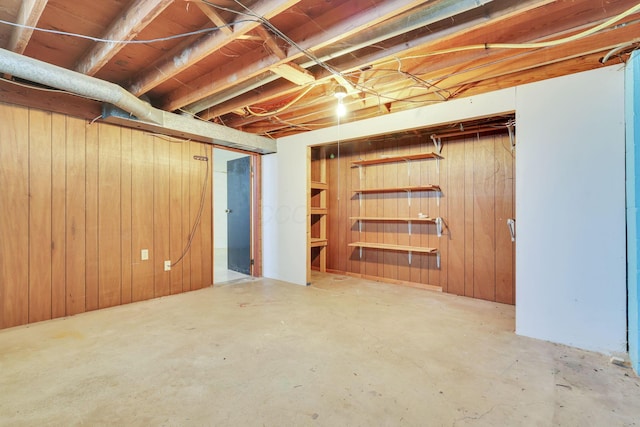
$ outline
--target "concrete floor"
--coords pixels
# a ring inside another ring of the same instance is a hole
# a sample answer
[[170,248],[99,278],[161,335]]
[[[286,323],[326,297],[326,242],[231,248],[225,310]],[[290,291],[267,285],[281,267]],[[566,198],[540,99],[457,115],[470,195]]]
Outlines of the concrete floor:
[[251,276],[228,269],[227,254],[227,248],[216,248],[214,251],[214,284],[220,284],[232,281],[236,281],[240,279],[245,279]]
[[28,326],[0,331],[0,425],[23,426],[109,425],[317,426],[640,426],[640,381],[630,369],[610,364],[609,357],[514,335],[514,307],[421,290],[327,275],[308,288],[269,280],[254,279]]

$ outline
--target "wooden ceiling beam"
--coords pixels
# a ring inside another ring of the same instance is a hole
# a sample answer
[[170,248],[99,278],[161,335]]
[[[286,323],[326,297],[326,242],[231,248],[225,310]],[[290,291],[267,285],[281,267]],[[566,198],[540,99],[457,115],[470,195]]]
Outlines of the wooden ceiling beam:
[[[230,36],[221,31],[201,37],[195,42],[176,55],[172,54],[164,58],[155,65],[141,73],[141,77],[135,81],[129,86],[128,90],[137,96],[145,93],[203,59],[213,52],[226,46],[236,39],[253,30],[262,23],[247,20],[244,17],[240,17],[233,24],[234,31]],[[257,15],[269,19],[287,10],[302,0],[260,0],[251,8]]]
[[233,33],[233,30],[217,11],[211,6],[199,0],[185,0],[188,1],[193,1],[200,10],[218,27],[221,32],[229,36]]
[[[285,62],[271,67],[270,70],[281,77],[298,85],[304,85],[309,84],[315,81],[315,78],[312,73],[305,69],[294,63],[289,63]],[[256,30],[270,51],[281,60],[287,59],[287,52],[279,46],[275,37],[263,26],[258,26]]]
[[[163,11],[174,1],[172,0],[135,0],[130,6],[113,21],[101,38],[107,40],[124,41],[128,41],[133,39]],[[83,57],[78,61],[75,67],[75,71],[92,76],[96,74],[112,58],[125,46],[125,43],[115,43],[97,43],[85,53]]]
[[[356,33],[381,22],[392,18],[423,3],[423,0],[392,0],[372,7],[354,15],[353,10],[353,5],[348,2],[315,20],[323,30],[315,33],[307,26],[300,27],[287,36],[293,40],[302,40],[299,44],[300,50],[295,47],[295,51],[284,58],[279,57],[275,45],[276,53],[266,58],[261,52],[256,52],[253,56],[253,61],[248,61],[248,55],[238,59],[234,65],[225,64],[226,70],[217,69],[205,74],[170,93],[165,99],[162,108],[171,111],[175,110],[194,103],[206,97],[210,97],[227,89],[232,85],[237,85],[267,71],[276,69],[280,66],[305,56],[305,51],[313,51],[341,41]],[[350,19],[339,19],[347,15]]]
[[47,4],[48,0],[23,0],[20,7],[16,21],[21,26],[15,27],[11,34],[11,37],[6,49],[20,54],[24,53],[34,31],[34,29],[28,27],[36,27],[37,24]]

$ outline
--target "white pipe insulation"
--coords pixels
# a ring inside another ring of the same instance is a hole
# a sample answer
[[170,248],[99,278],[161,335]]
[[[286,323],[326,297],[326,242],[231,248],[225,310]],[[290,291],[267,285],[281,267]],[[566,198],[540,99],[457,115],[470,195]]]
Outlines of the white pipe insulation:
[[162,111],[154,108],[150,104],[139,99],[118,85],[22,55],[0,48],[0,72],[14,76],[33,82],[60,89],[92,99],[112,104],[135,116],[140,120],[148,121],[158,124],[162,123]]

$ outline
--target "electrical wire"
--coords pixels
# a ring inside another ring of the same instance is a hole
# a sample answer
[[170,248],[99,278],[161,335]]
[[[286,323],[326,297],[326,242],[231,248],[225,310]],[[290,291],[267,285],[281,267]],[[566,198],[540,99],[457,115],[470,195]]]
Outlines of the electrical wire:
[[[199,156],[207,159],[205,161],[206,165],[206,169],[204,181],[202,186],[201,197],[199,208],[192,228],[186,245],[180,257],[170,265],[173,267],[183,260],[183,259],[189,251],[191,247],[197,229],[200,224],[205,202],[206,196],[206,190],[208,186],[209,170],[209,156]],[[205,153],[206,155],[206,148]]]
[[[610,26],[632,14],[640,11],[640,2],[634,6],[600,24],[576,34],[559,39],[543,42],[521,43],[491,43],[477,44],[438,50],[419,55],[411,56],[402,59],[416,59],[470,50],[507,49],[531,49],[551,47],[577,40],[584,38]],[[381,63],[387,63],[392,61],[390,60]]]
[[79,38],[101,43],[126,44],[147,44],[168,41],[176,39],[218,31],[222,28],[229,27],[242,22],[262,22],[254,19],[247,19],[235,21],[232,23],[222,26],[210,27],[198,30],[169,36],[150,39],[138,40],[117,40],[107,39],[57,30],[45,29],[33,26],[15,23],[0,19],[0,24],[42,32],[59,35]]
[[246,107],[247,111],[253,115],[259,117],[265,117],[277,114],[289,108],[297,102],[303,97],[311,90],[316,86],[311,85],[303,91],[291,101],[285,105],[281,107],[276,110],[268,112],[260,113],[253,111],[250,106]]

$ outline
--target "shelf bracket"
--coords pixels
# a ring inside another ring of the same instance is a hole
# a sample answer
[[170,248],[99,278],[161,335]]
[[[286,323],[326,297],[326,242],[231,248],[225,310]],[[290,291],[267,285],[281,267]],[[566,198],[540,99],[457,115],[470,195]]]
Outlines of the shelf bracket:
[[411,236],[412,232],[412,221],[410,220],[408,220],[408,235]]
[[440,207],[441,190],[438,190],[436,194],[436,202],[438,207]]
[[358,220],[358,225],[359,231],[361,234],[362,230],[362,220]]
[[442,149],[442,145],[441,138],[437,137],[436,134],[432,134],[431,137],[431,138],[436,149],[438,153],[439,154],[440,154]]
[[362,179],[362,165],[357,165],[359,173],[359,180],[361,183]]
[[506,127],[508,131],[510,142],[511,147],[511,151],[514,151],[515,149],[514,127],[514,126],[510,124],[506,126]]
[[438,237],[440,238],[442,236],[443,228],[443,222],[441,217],[437,217],[436,219],[435,217],[435,221],[437,236]]
[[516,239],[515,232],[515,219],[510,218],[508,219],[507,220],[507,225],[509,229],[511,238],[511,242],[515,242],[515,237]]
[[436,265],[439,270],[441,266],[441,257],[439,249],[436,253]]
[[358,192],[359,207],[361,208],[362,206],[362,192]]
[[362,259],[363,251],[363,249],[360,245],[359,250],[359,258]]
[[412,261],[412,252],[410,251],[408,251],[408,264],[411,265]]

